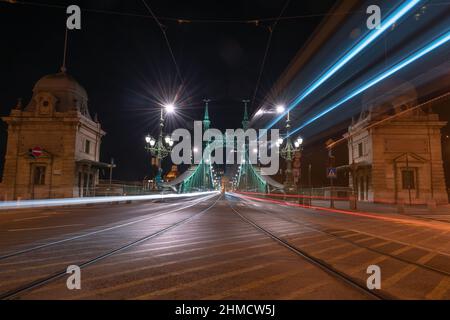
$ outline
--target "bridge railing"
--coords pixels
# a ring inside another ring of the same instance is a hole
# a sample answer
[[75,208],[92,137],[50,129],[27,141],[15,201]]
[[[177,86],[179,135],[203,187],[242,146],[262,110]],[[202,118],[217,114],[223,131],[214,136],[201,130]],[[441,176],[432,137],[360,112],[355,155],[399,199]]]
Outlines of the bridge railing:
[[251,190],[245,191],[236,191],[240,193],[261,198],[271,199],[278,201],[294,203],[304,206],[327,207],[333,206],[331,207],[353,208],[354,204],[352,204],[353,198],[352,188],[346,187],[324,187],[320,188],[300,188],[295,192],[287,194],[281,191],[277,191],[269,193],[255,192]]
[[6,189],[6,188],[0,185],[0,201],[22,200],[33,199],[73,198],[94,197],[117,196],[126,196],[160,194],[176,193],[172,190],[167,189],[161,190],[157,190],[150,185],[137,182],[133,182],[129,183],[117,181],[112,181],[110,184],[109,181],[99,181],[98,184],[87,186],[58,186],[40,185],[32,187],[25,185],[18,185],[15,198],[11,188]]

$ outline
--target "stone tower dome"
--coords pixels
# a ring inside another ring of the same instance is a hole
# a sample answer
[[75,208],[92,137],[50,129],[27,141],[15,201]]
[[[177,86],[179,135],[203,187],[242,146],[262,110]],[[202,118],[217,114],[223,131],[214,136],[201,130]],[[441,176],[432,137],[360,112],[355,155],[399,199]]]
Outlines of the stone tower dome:
[[373,88],[368,90],[364,93],[362,98],[363,112],[363,118],[369,114],[371,114],[372,118],[376,118],[381,115],[397,113],[414,106],[417,104],[418,95],[415,87],[410,82],[394,79],[386,79],[383,83]]
[[88,96],[86,90],[70,75],[65,72],[60,72],[58,73],[46,75],[36,82],[33,89],[33,96],[25,111],[37,111],[39,108],[45,114],[48,110],[48,113],[57,112],[65,113],[66,112],[79,112],[84,116],[91,119],[88,109]]

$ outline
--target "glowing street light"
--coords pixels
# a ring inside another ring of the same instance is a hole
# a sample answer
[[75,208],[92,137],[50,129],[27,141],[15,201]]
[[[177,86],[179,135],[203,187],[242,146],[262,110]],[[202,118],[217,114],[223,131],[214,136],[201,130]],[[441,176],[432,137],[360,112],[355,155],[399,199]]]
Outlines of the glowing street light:
[[280,104],[281,105],[277,105],[276,108],[276,112],[279,114],[283,113],[285,110],[285,106]]
[[300,137],[298,137],[296,141],[294,143],[295,148],[298,149],[303,143],[303,139]]
[[167,113],[173,113],[175,111],[175,107],[174,104],[170,103],[165,105],[164,106],[164,107]]
[[281,146],[283,142],[283,138],[278,138],[277,142],[276,143],[277,147]]

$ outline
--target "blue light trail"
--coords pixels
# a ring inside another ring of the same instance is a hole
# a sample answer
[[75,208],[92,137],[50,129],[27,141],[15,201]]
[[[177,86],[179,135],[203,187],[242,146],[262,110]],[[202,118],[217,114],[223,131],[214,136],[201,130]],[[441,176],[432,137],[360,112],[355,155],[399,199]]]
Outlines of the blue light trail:
[[387,17],[381,24],[379,29],[375,29],[371,32],[359,42],[348,52],[333,65],[320,77],[316,80],[286,108],[286,110],[271,122],[266,128],[267,129],[271,128],[279,121],[285,117],[287,113],[293,109],[322,84],[336,73],[358,54],[373,42],[386,31],[389,27],[395,23],[415,7],[419,3],[423,0],[409,0],[411,1],[406,1]]
[[355,90],[341,100],[334,104],[315,116],[308,120],[300,126],[290,131],[290,135],[294,134],[305,127],[328,113],[337,108],[357,95],[373,86],[414,62],[427,54],[441,46],[450,41],[450,31],[448,31],[442,35],[435,40],[400,62]]

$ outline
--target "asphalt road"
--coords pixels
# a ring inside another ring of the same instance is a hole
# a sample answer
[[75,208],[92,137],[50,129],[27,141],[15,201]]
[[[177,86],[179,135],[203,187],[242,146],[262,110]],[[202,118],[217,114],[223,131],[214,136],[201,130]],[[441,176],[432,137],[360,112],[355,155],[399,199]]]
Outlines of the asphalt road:
[[[10,299],[450,299],[450,224],[392,214],[371,214],[308,209],[270,203],[237,195],[227,194],[201,197],[163,202],[144,202],[110,205],[105,204],[64,208],[30,209],[0,212],[0,297]],[[70,275],[65,271],[69,265],[81,266],[81,290],[69,290],[65,284]],[[381,289],[369,290],[366,285],[369,265],[378,265],[381,271]]]

